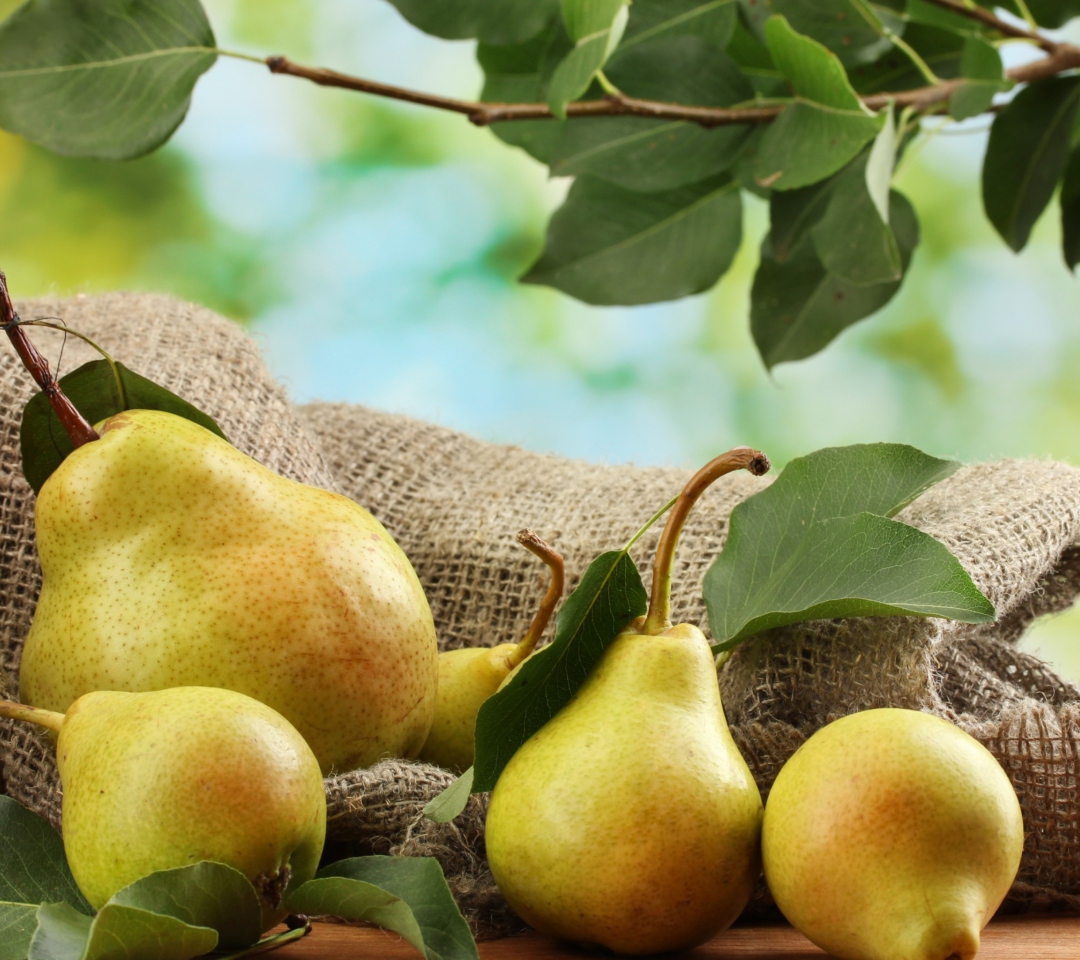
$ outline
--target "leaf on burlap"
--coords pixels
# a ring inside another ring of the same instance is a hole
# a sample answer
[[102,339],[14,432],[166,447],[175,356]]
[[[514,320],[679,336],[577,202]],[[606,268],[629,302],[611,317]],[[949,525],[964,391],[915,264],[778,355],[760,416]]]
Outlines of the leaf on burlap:
[[[863,285],[851,283],[832,273],[822,263],[811,239],[804,230],[802,241],[782,261],[773,254],[768,237],[762,246],[761,259],[751,291],[751,332],[767,369],[783,362],[801,359],[819,352],[848,327],[881,309],[899,290],[902,280]],[[899,248],[902,269],[905,273],[918,239],[918,220],[909,201],[896,191],[891,191],[889,226],[894,234]]]
[[1071,138],[1080,104],[1080,76],[1047,78],[1030,84],[999,112],[992,125],[982,171],[982,193],[986,214],[1006,243],[1017,253],[1023,249],[1037,220],[1049,202],[1068,162]]
[[449,822],[458,816],[465,810],[472,792],[474,780],[474,767],[470,766],[449,786],[425,805],[422,812],[425,817],[437,823],[444,823]]
[[216,42],[204,9],[197,0],[29,0],[0,26],[0,126],[63,155],[125,160],[148,153],[167,141],[186,115],[195,83],[217,60]]
[[729,267],[741,242],[741,200],[737,183],[723,175],[697,183],[656,193],[633,192],[590,176],[577,178],[562,207],[554,213],[549,224],[544,252],[521,280],[549,285],[590,304],[631,305],[669,300],[698,293],[712,286]]
[[628,0],[562,0],[563,18],[568,33],[575,45],[554,71],[548,90],[547,101],[553,113],[561,119],[565,119],[567,103],[578,98],[585,92],[620,42],[628,20]]
[[716,651],[728,650],[760,631],[809,619],[894,615],[940,616],[969,623],[992,623],[996,611],[947,548],[929,535],[891,518],[929,488],[958,470],[959,463],[933,458],[908,445],[880,443],[819,450],[789,463],[774,484],[737,505],[732,513],[725,548],[705,576],[704,595]]
[[88,915],[92,910],[78,889],[68,867],[60,834],[43,818],[7,796],[0,796],[0,960],[25,960],[37,926],[37,908],[44,903],[64,903]]
[[[103,359],[88,362],[60,379],[59,384],[66,395],[90,423],[97,423],[127,409],[150,409],[168,412],[192,421],[225,439],[223,432],[213,419],[170,391],[131,371],[118,362],[114,364]],[[24,409],[20,430],[20,445],[24,475],[36,493],[60,464],[73,450],[72,444],[43,392],[33,396]]]
[[1064,259],[1069,268],[1075,272],[1075,268],[1080,259],[1080,145],[1071,152],[1062,183],[1060,201],[1062,221],[1062,242]]
[[834,173],[854,157],[866,143],[877,135],[885,121],[884,115],[874,115],[866,109],[855,92],[839,59],[825,46],[796,32],[783,16],[773,16],[766,22],[765,35],[772,58],[795,92],[797,101],[786,108],[767,129],[757,150],[754,169],[757,183],[773,189],[793,189],[814,183]]
[[429,960],[478,960],[478,951],[468,925],[456,904],[437,860],[429,857],[368,856],[339,861],[320,870],[315,878],[300,886],[289,898],[288,907],[292,912],[310,915],[329,915],[351,920],[370,922],[398,933]]
[[[708,128],[691,122],[635,117],[576,118],[562,126],[562,135],[550,158],[553,176],[592,175],[635,191],[656,192],[697,182],[722,172],[734,163],[751,130],[746,124]],[[697,36],[673,35],[642,43],[617,56],[605,73],[620,90],[632,97],[691,105],[728,107],[753,98],[753,88],[732,59]]]
[[478,39],[482,42],[496,44],[511,44],[520,43],[536,35],[559,11],[559,0],[431,0],[390,0],[406,20],[426,33],[445,39]]
[[631,620],[646,613],[648,597],[635,563],[625,550],[604,553],[590,564],[576,589],[566,598],[557,615],[555,638],[551,644],[525,660],[510,682],[481,706],[476,724],[473,792],[491,791],[504,767],[516,751],[569,701],[605,649]]

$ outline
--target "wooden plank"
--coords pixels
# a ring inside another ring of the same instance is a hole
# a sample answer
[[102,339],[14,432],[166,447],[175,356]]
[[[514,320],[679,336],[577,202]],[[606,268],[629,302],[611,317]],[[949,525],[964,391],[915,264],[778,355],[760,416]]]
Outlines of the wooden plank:
[[[1037,917],[1006,917],[991,923],[983,933],[978,960],[1080,960],[1080,917],[1051,916]],[[274,951],[275,960],[362,960],[369,957],[391,960],[416,960],[418,953],[398,936],[377,929],[318,923],[307,938]],[[694,950],[664,956],[689,960],[826,960],[827,956],[793,928],[785,925],[767,926],[736,926]],[[558,944],[535,933],[480,944],[481,960],[568,960],[572,958],[595,958],[600,955]]]

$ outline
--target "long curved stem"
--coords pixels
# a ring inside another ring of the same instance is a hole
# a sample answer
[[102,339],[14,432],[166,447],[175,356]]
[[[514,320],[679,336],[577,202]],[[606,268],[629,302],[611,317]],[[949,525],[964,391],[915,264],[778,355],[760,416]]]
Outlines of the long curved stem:
[[58,732],[64,720],[64,714],[46,710],[6,700],[0,700],[0,717],[30,722],[49,729]]
[[653,577],[649,609],[642,633],[648,635],[655,635],[670,627],[670,597],[675,552],[681,533],[691,509],[707,488],[719,477],[739,469],[745,469],[757,476],[765,474],[771,466],[767,457],[759,451],[748,447],[737,447],[715,458],[694,474],[682,491],[669,515],[659,541],[653,567]]
[[531,623],[525,636],[506,660],[511,669],[523,662],[533,651],[541,638],[564,591],[565,573],[564,561],[561,555],[532,531],[525,528],[517,534],[517,541],[545,562],[551,573],[551,583]]
[[63,392],[52,374],[47,361],[30,341],[14,308],[7,285],[6,276],[0,270],[0,327],[4,330],[24,365],[44,393],[75,448],[99,439],[99,435]]

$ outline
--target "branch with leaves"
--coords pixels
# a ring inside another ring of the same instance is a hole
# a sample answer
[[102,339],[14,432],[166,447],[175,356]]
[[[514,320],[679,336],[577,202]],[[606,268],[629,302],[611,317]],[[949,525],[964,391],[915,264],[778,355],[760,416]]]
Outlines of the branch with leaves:
[[[915,209],[891,184],[896,164],[931,115],[947,122],[994,114],[983,172],[982,193],[987,216],[1009,246],[1019,252],[1060,184],[1064,255],[1070,269],[1080,262],[1079,48],[1044,34],[1080,12],[1078,0],[1001,0],[1013,21],[969,0],[566,0],[390,0],[414,26],[445,39],[474,38],[486,83],[475,101],[410,90],[276,56],[262,58],[220,50],[200,0],[167,0],[135,6],[124,20],[78,0],[29,1],[0,26],[0,125],[62,154],[120,159],[133,158],[163,145],[183,120],[197,79],[222,55],[253,61],[280,75],[461,114],[575,182],[549,224],[544,250],[522,280],[551,286],[588,303],[633,305],[672,299],[708,290],[725,274],[741,244],[742,192],[768,199],[771,222],[752,291],[751,329],[766,366],[815,354],[848,327],[882,308],[897,293],[920,235]],[[1029,43],[1044,56],[1006,71],[999,52],[1004,43]],[[1001,97],[1019,84],[1024,87],[1008,102]]]

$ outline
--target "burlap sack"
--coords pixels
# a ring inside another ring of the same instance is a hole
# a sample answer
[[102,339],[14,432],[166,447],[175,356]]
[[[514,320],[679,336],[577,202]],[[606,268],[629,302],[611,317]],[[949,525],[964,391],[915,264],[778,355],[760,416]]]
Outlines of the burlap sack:
[[[730,723],[764,793],[789,754],[818,726],[853,710],[888,705],[920,708],[951,718],[986,744],[1008,770],[1023,804],[1027,834],[1024,862],[1009,903],[1080,907],[1080,836],[1076,749],[1080,743],[1080,692],[1012,645],[1032,617],[1069,606],[1080,592],[1080,469],[1044,462],[1009,462],[966,468],[928,493],[900,516],[946,542],[1002,614],[997,625],[976,628],[935,620],[900,618],[810,623],[757,638],[737,650],[720,677]],[[450,430],[353,406],[316,404],[292,410],[241,331],[211,314],[162,297],[114,296],[20,305],[25,318],[53,312],[96,339],[135,369],[193,401],[218,419],[234,444],[281,473],[345,492],[377,515],[409,554],[429,596],[443,649],[504,642],[521,636],[544,589],[546,574],[534,557],[513,543],[516,530],[531,525],[566,556],[570,588],[597,552],[620,545],[686,480],[686,472],[670,469],[598,466],[482,443]],[[484,937],[507,932],[517,924],[497,894],[484,861],[482,831],[485,801],[478,797],[454,824],[432,825],[419,810],[453,778],[429,765],[390,761],[327,782],[331,844],[337,853],[388,852],[438,856],[473,927]],[[0,571],[7,591],[0,616],[0,681],[14,690],[19,653],[39,586],[31,523],[32,499],[18,467],[17,416],[32,387],[9,350],[0,355]],[[680,546],[673,601],[676,615],[706,626],[700,586],[705,570],[722,546],[731,507],[768,481],[739,473],[720,481],[696,508]],[[34,734],[0,722],[0,772],[6,792],[59,821],[59,793],[49,747]],[[656,529],[639,543],[634,556],[645,566],[658,536]],[[69,345],[65,370],[90,356]]]

